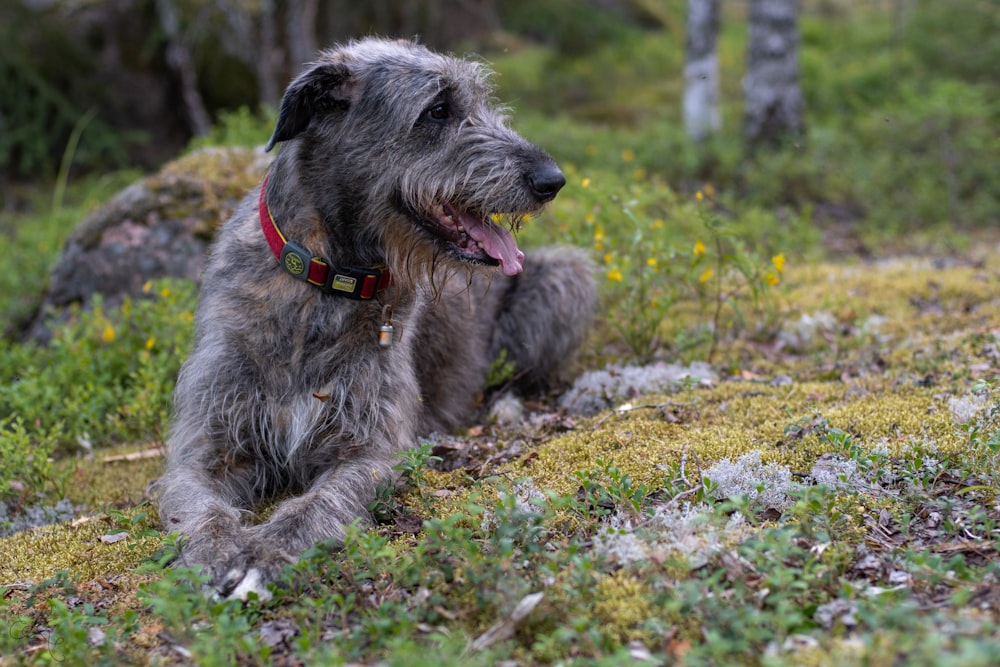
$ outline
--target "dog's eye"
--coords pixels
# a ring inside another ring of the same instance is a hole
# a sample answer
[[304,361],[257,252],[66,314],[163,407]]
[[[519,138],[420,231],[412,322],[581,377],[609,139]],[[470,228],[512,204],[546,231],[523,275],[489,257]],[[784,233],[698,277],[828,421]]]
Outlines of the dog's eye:
[[426,117],[433,121],[440,122],[448,120],[452,114],[447,103],[439,103],[429,108],[425,113]]

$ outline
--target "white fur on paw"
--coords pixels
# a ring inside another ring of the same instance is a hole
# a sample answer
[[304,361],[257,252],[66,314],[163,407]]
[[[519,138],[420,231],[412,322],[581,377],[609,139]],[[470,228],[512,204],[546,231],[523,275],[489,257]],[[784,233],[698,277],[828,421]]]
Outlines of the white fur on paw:
[[489,416],[489,420],[498,424],[499,426],[507,428],[513,427],[519,424],[523,418],[524,408],[522,401],[511,393],[507,392],[495,401],[490,410]]
[[265,601],[271,599],[272,595],[263,583],[260,571],[255,568],[250,568],[240,582],[227,597],[227,599],[238,599],[244,601],[248,599],[249,593],[254,592],[260,601]]

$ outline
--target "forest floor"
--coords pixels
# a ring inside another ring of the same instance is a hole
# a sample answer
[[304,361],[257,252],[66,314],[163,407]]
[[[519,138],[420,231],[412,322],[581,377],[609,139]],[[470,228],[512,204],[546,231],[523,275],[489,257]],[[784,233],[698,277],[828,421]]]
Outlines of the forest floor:
[[16,533],[0,541],[4,664],[64,662],[68,664],[514,664],[989,665],[1000,650],[1000,369],[1000,252],[987,243],[967,256],[828,262],[785,268],[778,306],[784,326],[768,341],[738,339],[726,343],[727,365],[669,363],[589,369],[563,398],[529,402],[496,424],[485,420],[460,434],[432,439],[402,463],[407,487],[383,506],[378,527],[355,530],[344,551],[312,550],[270,602],[218,602],[201,596],[188,573],[160,569],[165,543],[145,491],[163,466],[159,441],[123,447],[68,461],[67,497],[80,511],[74,519]]

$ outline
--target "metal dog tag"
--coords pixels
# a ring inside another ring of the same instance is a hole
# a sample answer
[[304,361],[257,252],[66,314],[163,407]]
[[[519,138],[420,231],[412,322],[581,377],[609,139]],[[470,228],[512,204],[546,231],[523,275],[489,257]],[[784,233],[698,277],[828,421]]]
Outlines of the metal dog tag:
[[392,309],[390,305],[386,304],[383,308],[382,317],[384,323],[380,326],[379,331],[378,343],[381,348],[385,349],[390,347],[394,341],[394,328],[391,322],[392,314]]

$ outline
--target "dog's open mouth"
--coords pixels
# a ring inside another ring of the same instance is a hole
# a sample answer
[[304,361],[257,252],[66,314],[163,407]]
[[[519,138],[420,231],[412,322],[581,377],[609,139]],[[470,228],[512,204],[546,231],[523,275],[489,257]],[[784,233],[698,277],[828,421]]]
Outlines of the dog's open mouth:
[[498,216],[481,217],[458,209],[449,204],[429,208],[429,213],[421,218],[427,228],[439,238],[447,243],[451,252],[466,261],[491,265],[499,265],[503,273],[509,277],[522,272],[524,254],[518,247],[510,229],[494,221]]

